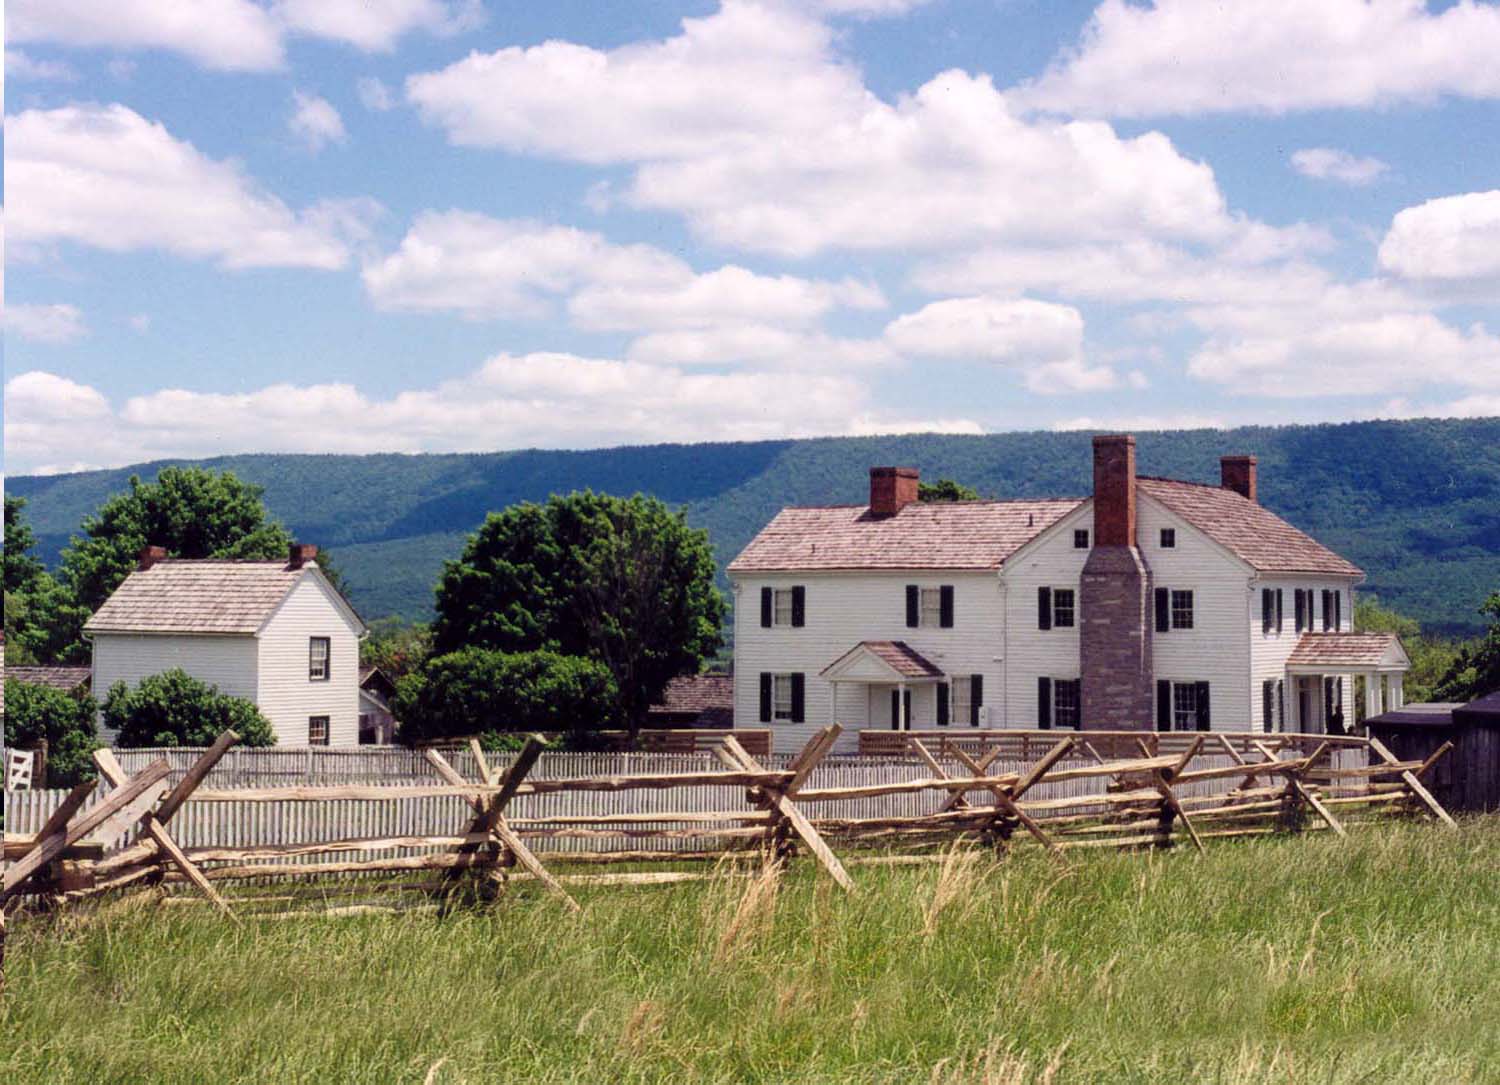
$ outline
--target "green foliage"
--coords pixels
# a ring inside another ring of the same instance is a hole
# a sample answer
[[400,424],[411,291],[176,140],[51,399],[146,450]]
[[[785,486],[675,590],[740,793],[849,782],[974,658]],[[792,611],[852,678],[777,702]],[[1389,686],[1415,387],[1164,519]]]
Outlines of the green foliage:
[[22,498],[6,495],[4,505],[4,592],[8,594],[29,592],[38,578],[44,574],[44,565],[31,552],[36,544],[35,535],[21,514],[26,502]]
[[88,611],[75,603],[71,596],[30,552],[35,545],[35,537],[22,515],[24,499],[7,496],[5,502],[5,584],[4,597],[5,661],[12,664],[36,663],[40,661],[83,662],[87,657],[86,647],[79,641],[76,632],[88,616]]
[[1500,590],[1490,594],[1479,611],[1491,620],[1486,635],[1476,643],[1464,647],[1438,686],[1436,693],[1439,700],[1466,702],[1500,690]]
[[942,478],[933,483],[919,482],[918,499],[924,502],[978,501],[982,498],[977,490],[948,478]]
[[618,726],[618,692],[608,668],[595,661],[546,651],[508,653],[490,649],[472,647],[431,658],[420,670],[401,679],[391,708],[400,722],[397,739],[411,745],[440,738],[476,736],[504,732],[591,730]]
[[240,737],[239,745],[253,747],[274,745],[276,740],[270,724],[250,700],[219,693],[218,687],[200,681],[180,669],[172,669],[146,678],[133,688],[119,681],[108,691],[103,710],[105,726],[118,731],[117,744],[122,747],[198,747],[211,745],[224,730],[233,729]]
[[94,777],[96,771],[91,758],[92,751],[101,746],[96,725],[97,705],[91,697],[72,695],[56,688],[6,679],[4,729],[6,745],[19,749],[34,749],[42,739],[48,743],[48,786],[69,787]]
[[1403,681],[1404,698],[1409,704],[1433,700],[1436,688],[1460,656],[1463,644],[1455,639],[1423,634],[1419,623],[1382,606],[1376,596],[1364,595],[1357,598],[1354,619],[1354,630],[1361,632],[1386,632],[1398,635],[1413,664]]
[[370,623],[368,636],[360,645],[360,661],[362,666],[375,666],[394,682],[421,667],[432,654],[432,634],[430,626],[425,623],[409,623],[393,616]]
[[713,557],[706,532],[689,527],[684,513],[671,511],[660,500],[639,495],[627,499],[585,491],[551,498],[543,505],[526,503],[489,515],[457,560],[446,563],[437,587],[437,618],[433,628],[435,651],[447,653],[469,645],[513,652],[545,650],[597,660],[614,676],[625,724],[637,729],[671,677],[695,672],[720,646],[727,603],[715,584]]

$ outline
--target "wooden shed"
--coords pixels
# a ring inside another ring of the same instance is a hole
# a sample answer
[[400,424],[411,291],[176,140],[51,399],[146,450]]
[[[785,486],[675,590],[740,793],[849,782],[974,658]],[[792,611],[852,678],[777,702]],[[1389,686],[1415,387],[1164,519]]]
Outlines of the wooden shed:
[[1410,704],[1366,720],[1369,736],[1382,742],[1401,760],[1424,760],[1449,740],[1455,748],[1434,765],[1424,782],[1440,803],[1453,813],[1500,810],[1500,691],[1496,691],[1467,704]]

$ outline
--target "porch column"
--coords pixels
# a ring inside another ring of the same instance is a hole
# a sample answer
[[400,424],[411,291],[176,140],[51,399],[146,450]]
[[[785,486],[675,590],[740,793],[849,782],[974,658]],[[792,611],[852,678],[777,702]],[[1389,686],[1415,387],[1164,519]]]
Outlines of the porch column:
[[897,705],[901,731],[910,731],[910,721],[907,703],[907,687],[904,682],[898,684],[898,698]]
[[1380,677],[1378,673],[1371,672],[1365,675],[1366,682],[1365,697],[1365,718],[1369,719],[1381,714],[1379,685]]
[[1404,702],[1403,679],[1403,675],[1398,673],[1391,676],[1391,709],[1397,709],[1403,706]]

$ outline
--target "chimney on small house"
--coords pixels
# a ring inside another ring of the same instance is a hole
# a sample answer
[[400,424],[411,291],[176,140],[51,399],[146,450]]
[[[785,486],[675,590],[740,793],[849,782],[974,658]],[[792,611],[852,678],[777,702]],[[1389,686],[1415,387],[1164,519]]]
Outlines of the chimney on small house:
[[870,498],[869,502],[871,515],[878,517],[894,516],[904,507],[918,500],[919,469],[906,467],[882,466],[870,468]]
[[1252,455],[1228,455],[1221,457],[1221,486],[1239,494],[1252,502],[1257,502],[1257,458]]
[[1095,435],[1093,443],[1095,542],[1098,546],[1136,546],[1136,473],[1135,440],[1132,434]]
[[140,551],[138,557],[138,571],[148,571],[152,566],[168,557],[166,547],[155,545],[146,545]]
[[318,546],[311,544],[294,543],[289,546],[288,566],[289,570],[301,569],[306,565],[314,562],[318,552]]

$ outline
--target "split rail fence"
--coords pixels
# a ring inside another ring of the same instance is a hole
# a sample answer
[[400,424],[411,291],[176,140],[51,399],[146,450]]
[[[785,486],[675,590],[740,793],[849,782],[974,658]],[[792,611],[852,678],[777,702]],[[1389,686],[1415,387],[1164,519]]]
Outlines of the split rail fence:
[[[368,889],[492,893],[513,879],[533,879],[574,907],[567,882],[661,883],[699,877],[681,866],[702,861],[786,862],[805,853],[847,891],[856,887],[844,864],[921,862],[959,839],[999,850],[1192,846],[1203,851],[1208,840],[1320,828],[1344,837],[1351,821],[1393,814],[1424,814],[1455,825],[1420,781],[1447,748],[1422,761],[1401,762],[1376,740],[1311,735],[1008,732],[901,733],[899,757],[827,758],[841,729],[820,730],[795,757],[755,756],[729,733],[711,755],[552,753],[537,736],[503,763],[478,749],[421,752],[410,776],[376,782],[282,782],[244,786],[231,757],[232,731],[188,760],[95,753],[100,778],[39,806],[41,793],[9,793],[0,907],[18,896],[47,903],[164,885],[190,887],[230,915],[258,900],[245,886],[311,878],[359,878]],[[613,875],[560,873],[587,864],[629,864],[633,869]],[[219,889],[240,882],[232,905]]]

